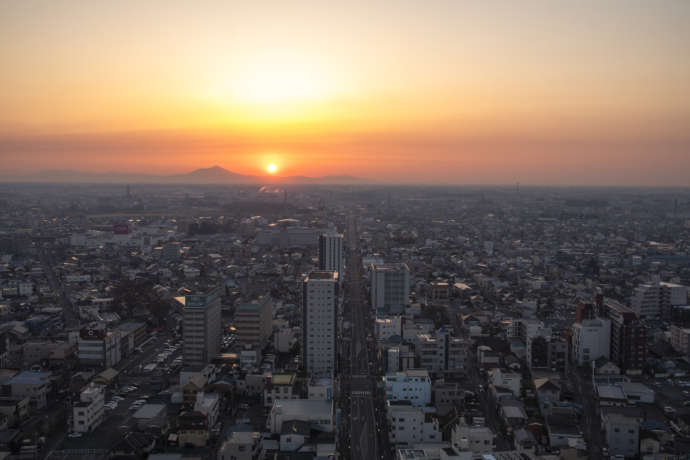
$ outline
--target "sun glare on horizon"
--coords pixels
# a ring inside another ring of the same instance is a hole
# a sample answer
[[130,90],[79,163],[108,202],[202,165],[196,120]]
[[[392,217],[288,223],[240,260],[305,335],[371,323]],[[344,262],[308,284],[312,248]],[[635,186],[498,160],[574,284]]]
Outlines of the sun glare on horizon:
[[277,164],[275,163],[269,163],[268,165],[267,163],[266,169],[269,174],[274,174],[277,172],[278,168]]

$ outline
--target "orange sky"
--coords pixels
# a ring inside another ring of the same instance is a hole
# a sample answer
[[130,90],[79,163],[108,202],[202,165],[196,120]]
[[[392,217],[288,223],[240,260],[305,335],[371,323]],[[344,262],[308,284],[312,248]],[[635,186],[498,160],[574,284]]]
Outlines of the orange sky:
[[410,182],[650,185],[690,185],[690,3],[682,0],[653,2],[639,0],[562,2],[535,1],[433,2],[425,6],[413,1],[369,2],[99,2],[8,0],[0,4],[0,170],[20,173],[50,169],[171,173],[217,164],[239,173],[260,174],[269,162],[277,163],[281,174],[317,175],[348,174],[386,181]]

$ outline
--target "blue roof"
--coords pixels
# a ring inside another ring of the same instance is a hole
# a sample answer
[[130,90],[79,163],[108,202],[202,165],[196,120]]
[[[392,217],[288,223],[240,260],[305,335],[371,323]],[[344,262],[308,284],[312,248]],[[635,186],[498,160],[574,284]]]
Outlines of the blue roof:
[[6,383],[10,385],[15,384],[34,385],[38,385],[46,381],[50,378],[51,372],[45,372],[23,371],[10,379],[10,380]]

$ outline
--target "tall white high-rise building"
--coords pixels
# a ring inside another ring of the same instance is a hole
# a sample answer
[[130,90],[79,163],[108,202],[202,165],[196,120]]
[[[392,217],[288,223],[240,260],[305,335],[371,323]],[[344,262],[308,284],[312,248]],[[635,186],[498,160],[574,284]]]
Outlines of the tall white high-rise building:
[[410,288],[410,274],[408,266],[405,263],[376,266],[372,265],[370,268],[371,282],[371,301],[373,309],[382,309],[392,314],[401,313],[408,303]]
[[334,271],[314,271],[307,276],[303,283],[303,345],[302,350],[304,367],[309,375],[315,377],[333,377],[336,370],[336,340],[338,289],[338,273]]
[[209,363],[219,352],[221,337],[221,319],[220,288],[214,288],[203,292],[193,293],[185,296],[185,305],[183,311],[183,336],[184,340],[183,361],[185,367],[202,367]]
[[342,282],[344,273],[343,240],[343,235],[334,233],[326,233],[319,236],[319,270],[324,271],[334,271],[338,272],[340,282]]

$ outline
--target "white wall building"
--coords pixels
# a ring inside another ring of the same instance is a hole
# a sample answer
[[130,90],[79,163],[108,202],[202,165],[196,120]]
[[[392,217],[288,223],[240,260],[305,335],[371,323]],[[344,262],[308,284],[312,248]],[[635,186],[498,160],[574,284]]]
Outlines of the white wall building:
[[572,358],[578,367],[602,357],[609,359],[611,332],[611,324],[610,320],[601,318],[583,320],[581,323],[576,323],[572,325]]
[[383,379],[385,394],[386,399],[390,401],[408,401],[414,406],[424,406],[431,403],[431,381],[428,370],[422,369],[408,369],[408,370],[385,375]]
[[303,283],[303,324],[304,328],[302,349],[304,366],[308,374],[313,377],[333,377],[336,369],[336,340],[338,289],[338,273],[331,271],[316,271],[309,274]]
[[651,284],[643,284],[636,287],[631,300],[631,308],[636,314],[638,318],[648,318],[659,317],[661,314],[661,286],[657,283]]
[[678,306],[687,305],[688,301],[688,287],[676,283],[662,282],[655,282],[643,284],[636,287],[631,298],[631,308],[640,319],[649,318],[654,318],[662,316],[668,318],[672,306]]
[[101,424],[104,418],[104,387],[91,383],[81,391],[79,400],[73,404],[73,431],[84,433],[91,432]]

